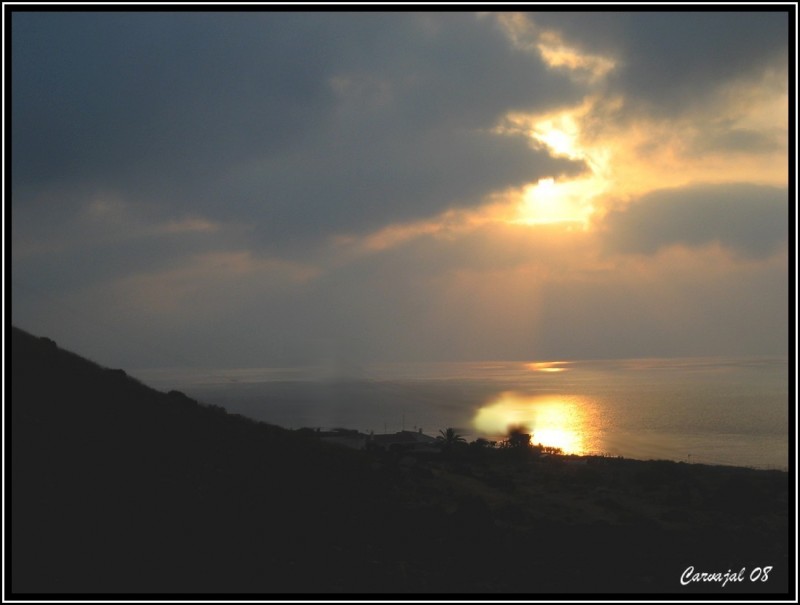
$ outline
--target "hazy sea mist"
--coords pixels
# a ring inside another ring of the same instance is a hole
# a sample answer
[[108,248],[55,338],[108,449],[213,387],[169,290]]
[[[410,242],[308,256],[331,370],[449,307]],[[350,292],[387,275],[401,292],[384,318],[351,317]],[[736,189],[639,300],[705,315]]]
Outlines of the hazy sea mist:
[[533,433],[533,441],[581,454],[596,453],[642,459],[659,459],[784,469],[788,467],[789,395],[788,360],[779,358],[676,358],[528,363],[500,362],[380,364],[345,368],[329,366],[219,370],[140,370],[132,373],[155,388],[180,390],[203,402],[220,405],[230,411],[289,428],[351,428],[378,433],[420,429],[434,436],[444,427],[455,427],[470,440],[479,436],[497,439],[509,424],[525,424]]

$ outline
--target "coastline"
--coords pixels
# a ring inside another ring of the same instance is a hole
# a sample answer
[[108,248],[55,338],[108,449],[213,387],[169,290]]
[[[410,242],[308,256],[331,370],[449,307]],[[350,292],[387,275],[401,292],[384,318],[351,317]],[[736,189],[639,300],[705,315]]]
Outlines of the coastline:
[[[362,376],[323,376],[306,380],[289,369],[252,369],[237,371],[191,372],[144,381],[158,388],[181,390],[196,399],[224,407],[229,411],[290,429],[302,427],[346,427],[377,434],[422,427],[431,434],[444,427],[456,427],[461,434],[471,439],[504,431],[515,417],[531,428],[536,439],[580,454],[595,453],[643,460],[660,459],[772,469],[789,468],[787,367],[783,359],[764,363],[762,358],[681,358],[677,359],[573,362],[557,366],[563,371],[549,373],[542,362],[534,367],[521,362],[415,364],[381,370],[367,367]],[[475,424],[481,411],[497,425],[485,431]],[[535,410],[543,403],[547,410],[538,416]]]

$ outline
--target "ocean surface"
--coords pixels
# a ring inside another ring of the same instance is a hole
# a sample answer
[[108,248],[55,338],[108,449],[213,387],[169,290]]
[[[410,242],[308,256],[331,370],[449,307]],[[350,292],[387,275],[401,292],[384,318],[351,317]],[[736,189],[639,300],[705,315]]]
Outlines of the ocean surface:
[[533,433],[533,442],[562,448],[565,452],[767,468],[788,469],[790,417],[789,361],[778,358],[674,358],[584,361],[377,364],[344,370],[326,366],[221,370],[169,369],[131,371],[141,381],[161,390],[178,389],[200,401],[225,407],[229,411],[289,428],[348,428],[377,433],[416,430],[435,436],[441,428],[453,427],[469,440],[481,437],[500,440],[510,425],[523,425]]

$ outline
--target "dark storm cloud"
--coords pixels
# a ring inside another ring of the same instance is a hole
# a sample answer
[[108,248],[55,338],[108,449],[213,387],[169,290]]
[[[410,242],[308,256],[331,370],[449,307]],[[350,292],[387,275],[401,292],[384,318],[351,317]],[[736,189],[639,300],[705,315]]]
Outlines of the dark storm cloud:
[[290,14],[274,20],[257,15],[212,15],[193,13],[15,13],[12,22],[15,175],[25,183],[93,180],[105,185],[128,184],[136,178],[152,179],[168,170],[176,180],[214,170],[217,165],[246,157],[254,148],[263,151],[283,146],[304,124],[316,117],[326,101],[325,74],[326,40],[318,38],[310,49],[306,41],[291,35],[300,20],[307,29],[310,22]]
[[[487,132],[508,109],[547,108],[579,96],[567,79],[547,71],[535,56],[512,49],[496,23],[466,14],[188,13],[139,13],[14,13],[12,20],[14,207],[29,205],[43,192],[59,192],[80,198],[99,190],[111,191],[163,218],[190,212],[225,221],[246,215],[261,241],[291,240],[345,230],[358,231],[395,221],[431,215],[453,205],[474,205],[488,192],[553,174],[576,173],[583,165],[530,149],[526,141]],[[47,208],[24,208],[46,220]]]
[[728,120],[718,125],[711,125],[706,132],[701,133],[691,141],[691,151],[697,154],[709,152],[748,153],[766,153],[779,151],[785,148],[784,133],[780,132],[763,132],[747,129],[732,127]]
[[532,17],[537,24],[559,30],[568,41],[588,51],[610,55],[618,60],[618,66],[610,75],[610,86],[633,101],[646,103],[649,110],[673,115],[708,100],[707,95],[723,84],[741,80],[758,80],[766,69],[787,70],[789,11],[635,12],[610,12],[537,13]]
[[786,243],[788,235],[788,192],[786,188],[741,184],[705,185],[654,191],[618,210],[610,212],[601,222],[607,246],[612,250],[625,253],[653,254],[672,245],[696,247],[719,243],[744,258],[764,258],[776,252]]

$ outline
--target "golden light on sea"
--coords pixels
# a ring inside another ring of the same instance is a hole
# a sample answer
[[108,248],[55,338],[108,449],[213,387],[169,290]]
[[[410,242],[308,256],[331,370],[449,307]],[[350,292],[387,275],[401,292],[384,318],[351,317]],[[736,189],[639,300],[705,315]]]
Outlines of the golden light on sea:
[[567,366],[570,362],[558,361],[551,362],[533,362],[526,364],[526,367],[532,371],[536,372],[555,373],[564,372],[568,370]]
[[476,430],[488,435],[498,436],[506,434],[510,426],[523,426],[532,433],[532,443],[559,448],[567,454],[583,455],[591,451],[593,421],[591,417],[591,406],[589,401],[581,397],[550,395],[527,395],[514,392],[504,392],[478,410],[473,420],[473,425]]

